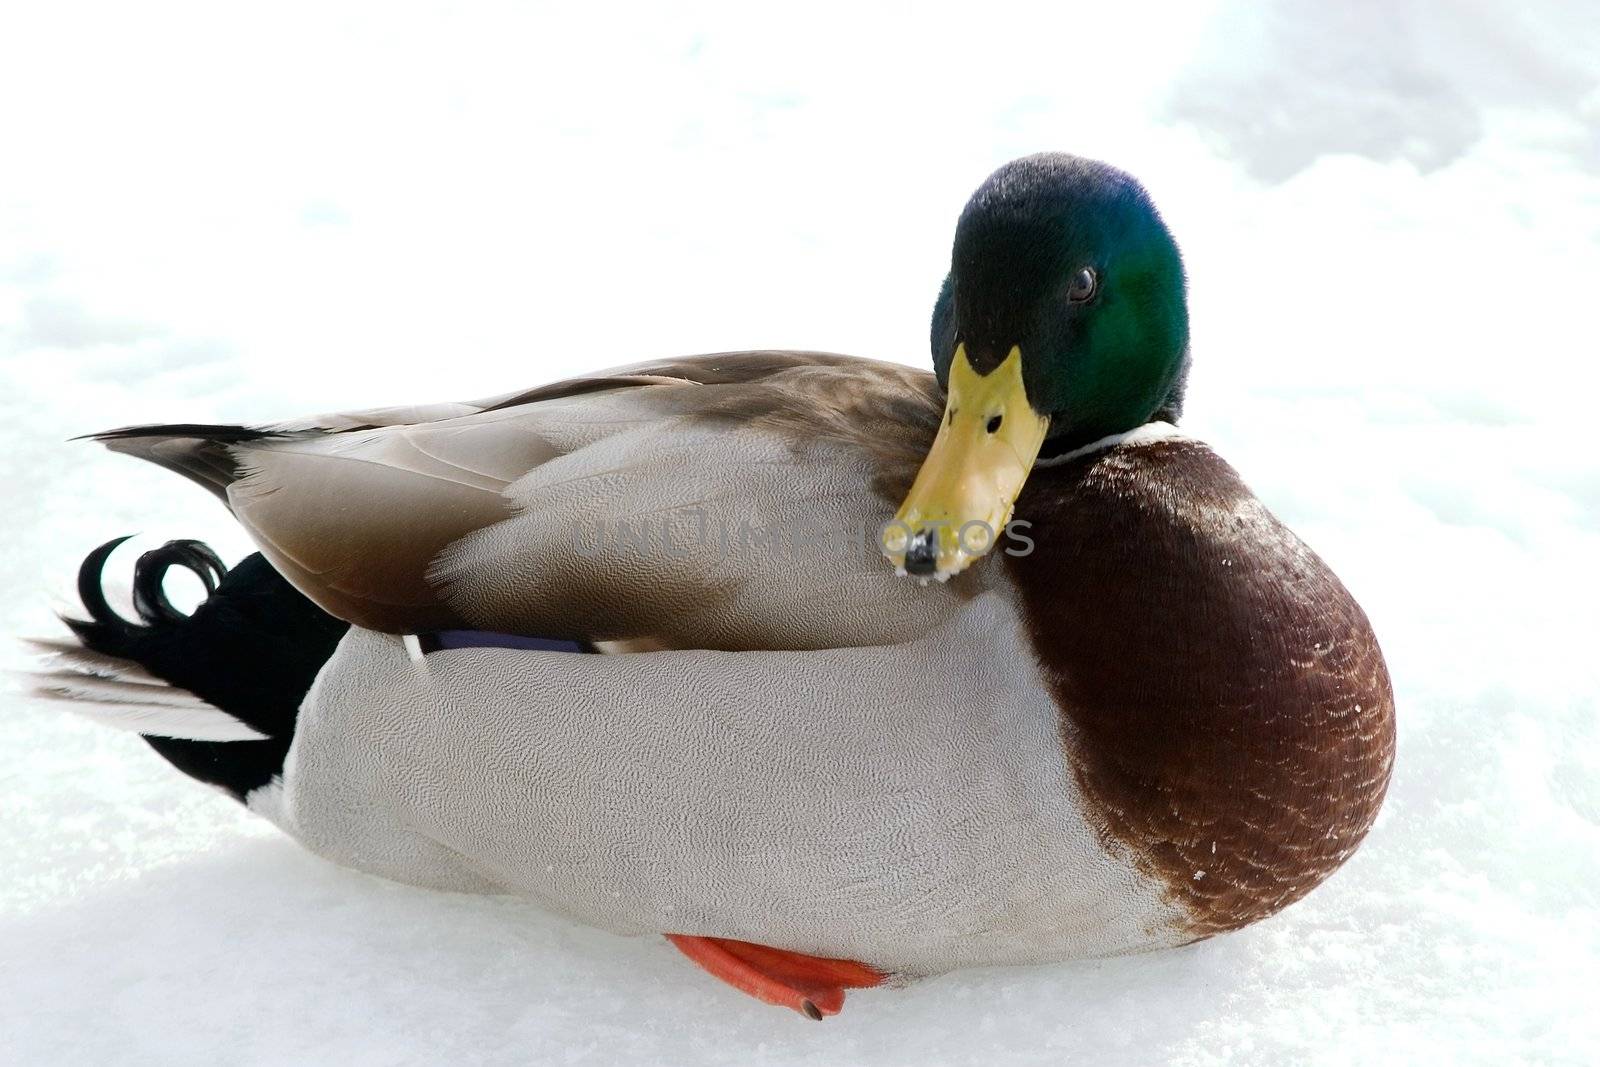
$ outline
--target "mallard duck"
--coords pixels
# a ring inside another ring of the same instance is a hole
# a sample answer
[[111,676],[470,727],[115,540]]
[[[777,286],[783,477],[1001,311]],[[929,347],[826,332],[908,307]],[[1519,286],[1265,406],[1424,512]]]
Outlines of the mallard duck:
[[[1262,920],[1302,897],[1349,858],[1373,822],[1390,776],[1394,738],[1391,683],[1368,620],[1342,584],[1208,446],[1177,430],[1189,360],[1185,280],[1178,247],[1139,182],[1103,163],[1051,153],[1010,162],[985,181],[962,212],[931,328],[933,371],[816,352],[748,351],[639,364],[480,401],[322,416],[269,426],[147,425],[95,435],[104,445],[186,475],[223,501],[261,550],[230,572],[199,542],[174,542],[144,555],[134,575],[137,623],[114,614],[99,589],[111,542],[86,559],[79,581],[87,612],[44,685],[142,733],[181,770],[224,789],[324,858],[406,883],[459,891],[523,894],[575,919],[621,934],[662,933],[709,972],[762,999],[819,1017],[839,1011],[846,990],[978,966],[1107,956],[1185,944]],[[174,565],[199,573],[211,595],[189,616],[167,602],[161,578]]]

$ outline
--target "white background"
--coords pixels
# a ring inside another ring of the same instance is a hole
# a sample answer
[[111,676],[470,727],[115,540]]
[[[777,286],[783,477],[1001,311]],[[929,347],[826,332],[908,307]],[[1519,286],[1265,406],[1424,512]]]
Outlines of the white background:
[[[1187,428],[1212,442],[1347,581],[1378,627],[1397,687],[1401,743],[1392,793],[1371,839],[1334,880],[1283,915],[1227,939],[1147,958],[953,974],[904,991],[862,992],[823,1026],[749,1001],[703,976],[659,939],[618,940],[515,902],[413,891],[327,865],[168,767],[132,737],[101,730],[10,690],[0,714],[0,1063],[976,1063],[1594,1062],[1600,1055],[1593,996],[1600,983],[1599,468],[1591,425],[1600,385],[1600,13],[1587,2],[1046,4],[547,7],[532,5],[0,5],[0,633],[53,632],[52,601],[89,548],[114,534],[206,537],[234,557],[247,547],[220,508],[182,481],[66,437],[133,421],[264,420],[348,406],[475,396],[635,359],[750,346],[816,347],[925,364],[926,324],[959,207],[990,169],[1016,155],[1056,148],[1109,159],[1143,177],[1187,253],[1196,355]],[[9,641],[0,663],[27,665]]]

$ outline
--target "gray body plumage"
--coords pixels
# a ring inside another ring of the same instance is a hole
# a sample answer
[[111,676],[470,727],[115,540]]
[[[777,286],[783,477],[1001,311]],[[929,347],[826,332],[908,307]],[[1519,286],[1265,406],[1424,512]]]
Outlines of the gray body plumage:
[[1175,911],[1124,857],[1106,849],[1086,820],[1060,748],[1060,716],[1020,649],[1017,614],[998,592],[980,595],[928,636],[902,645],[800,652],[665,651],[602,657],[486,648],[454,650],[414,659],[398,637],[354,629],[319,677],[303,709],[284,783],[252,797],[252,805],[324,857],[396,880],[451,890],[520,893],[587,923],[620,933],[685,932],[764,942],[818,955],[857,959],[908,977],[966,966],[1112,954],[1183,942]]

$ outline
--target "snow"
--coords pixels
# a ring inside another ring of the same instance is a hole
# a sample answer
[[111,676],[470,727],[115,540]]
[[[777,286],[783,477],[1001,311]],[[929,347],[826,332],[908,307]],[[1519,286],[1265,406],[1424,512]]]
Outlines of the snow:
[[[1210,440],[1343,577],[1372,615],[1398,687],[1400,746],[1394,785],[1377,829],[1344,871],[1282,916],[1210,944],[1144,958],[953,974],[906,990],[854,993],[844,1014],[821,1025],[746,1000],[699,974],[659,939],[618,940],[511,901],[424,893],[326,865],[121,735],[6,691],[0,740],[0,1063],[738,1063],[1590,1063],[1600,1059],[1600,658],[1593,649],[1600,574],[1600,471],[1590,422],[1600,376],[1593,312],[1600,248],[1600,17],[1587,3],[1273,3],[1156,7],[799,5],[541,9],[532,5],[257,6],[14,5],[0,39],[0,480],[7,492],[0,633],[42,633],[82,554],[111,535],[204,536],[232,557],[247,549],[223,512],[192,486],[65,438],[130,421],[270,419],[313,411],[488,394],[586,368],[685,352],[761,346],[818,347],[923,363],[926,323],[957,210],[993,165],[1040,148],[1064,148],[1121,164],[1145,179],[1186,251],[1196,360],[1186,431]],[[28,662],[7,642],[0,664]]]

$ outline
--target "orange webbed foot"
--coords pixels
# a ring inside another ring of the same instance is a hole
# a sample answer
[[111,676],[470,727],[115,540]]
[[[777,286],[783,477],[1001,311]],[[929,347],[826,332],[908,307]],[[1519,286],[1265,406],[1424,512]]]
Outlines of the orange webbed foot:
[[881,984],[886,976],[871,967],[855,961],[823,958],[738,940],[667,933],[670,942],[703,969],[737,989],[764,1002],[793,1009],[815,1020],[840,1013],[847,989],[872,987]]

